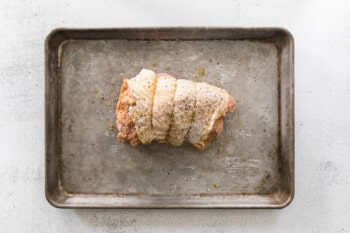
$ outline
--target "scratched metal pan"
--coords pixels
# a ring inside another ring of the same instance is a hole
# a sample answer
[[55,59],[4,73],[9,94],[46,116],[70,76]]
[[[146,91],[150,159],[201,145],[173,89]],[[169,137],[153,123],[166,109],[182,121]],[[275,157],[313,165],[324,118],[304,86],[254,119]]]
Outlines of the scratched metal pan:
[[[294,192],[294,43],[291,34],[284,29],[272,28],[148,28],[144,29],[59,29],[52,32],[46,40],[46,198],[53,206],[67,208],[281,208],[287,206],[293,198]],[[190,146],[174,147],[170,145],[154,143],[134,148],[116,139],[117,131],[114,126],[116,102],[123,79],[135,76],[143,67],[157,72],[168,72],[176,77],[209,83],[228,90],[237,100],[237,111],[227,115],[223,132],[217,140],[213,141],[207,150],[200,152]]]

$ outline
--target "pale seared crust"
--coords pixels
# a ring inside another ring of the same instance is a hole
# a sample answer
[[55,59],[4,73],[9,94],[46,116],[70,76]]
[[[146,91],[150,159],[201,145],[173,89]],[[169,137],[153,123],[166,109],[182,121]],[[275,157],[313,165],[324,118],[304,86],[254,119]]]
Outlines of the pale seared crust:
[[116,110],[117,118],[116,122],[119,133],[117,137],[122,141],[130,141],[131,146],[135,146],[140,143],[147,144],[155,140],[159,142],[167,142],[178,147],[187,141],[200,150],[206,149],[212,140],[216,138],[223,130],[223,118],[227,112],[231,112],[235,110],[236,104],[234,98],[229,95],[227,91],[203,82],[196,83],[189,80],[180,79],[176,80],[173,76],[163,73],[155,75],[153,71],[143,69],[136,77],[129,80],[124,80],[123,84],[121,88]]
[[136,101],[135,105],[129,107],[129,114],[135,125],[138,136],[141,143],[145,144],[149,144],[153,140],[152,129],[152,119],[153,97],[155,92],[156,80],[156,76],[154,72],[146,69],[142,69],[140,73],[136,77],[129,80],[130,91],[131,95]]
[[207,148],[212,140],[217,138],[219,136],[223,129],[223,117],[219,117],[215,122],[213,126],[213,128],[209,133],[202,146],[197,146],[196,148],[200,150],[203,150]]
[[228,110],[228,105],[230,97],[227,91],[203,82],[196,83],[196,102],[193,116],[194,118],[190,129],[186,137],[189,142],[199,149],[205,148],[206,144],[205,141],[207,140],[209,133],[212,131],[215,121],[225,115]]
[[174,107],[174,97],[176,86],[176,79],[172,76],[168,74],[164,73],[159,73],[161,74],[157,74],[157,79],[154,98],[153,102],[152,121],[152,127],[153,140],[156,140],[160,142],[165,142],[170,126],[172,118]]
[[195,83],[189,80],[179,79],[177,81],[177,85],[174,100],[174,105],[173,118],[168,136],[167,137],[167,141],[173,145],[178,146],[182,145],[185,139],[185,137],[192,123],[193,117],[192,119],[194,107],[196,99],[196,87]]
[[[212,140],[217,138],[221,133],[223,129],[223,123],[224,125],[223,119],[224,117],[222,116],[215,121],[213,127],[206,138],[204,139],[204,143],[201,145],[195,147],[199,150],[203,150],[207,148]],[[227,112],[233,112],[235,109],[236,104],[234,98],[231,96],[229,96],[228,104],[227,108]]]

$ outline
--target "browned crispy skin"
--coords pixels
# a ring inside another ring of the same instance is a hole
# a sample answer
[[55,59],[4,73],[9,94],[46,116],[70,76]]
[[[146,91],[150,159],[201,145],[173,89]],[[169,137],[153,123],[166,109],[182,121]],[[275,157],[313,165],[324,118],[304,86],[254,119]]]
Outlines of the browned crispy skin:
[[129,106],[135,105],[135,101],[129,93],[129,86],[127,80],[124,80],[120,90],[120,93],[116,109],[116,113],[117,117],[116,121],[116,125],[119,131],[117,138],[121,141],[125,142],[126,141],[130,141],[131,146],[135,146],[140,143],[136,130],[135,126],[130,116],[129,115]]

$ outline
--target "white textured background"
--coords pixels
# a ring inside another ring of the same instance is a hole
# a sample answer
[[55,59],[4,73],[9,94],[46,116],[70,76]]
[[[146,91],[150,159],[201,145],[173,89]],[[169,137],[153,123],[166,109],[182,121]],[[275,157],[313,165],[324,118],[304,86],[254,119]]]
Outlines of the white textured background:
[[[187,232],[350,232],[350,45],[350,1],[301,1],[229,1],[163,1],[159,0],[145,1],[114,0],[98,1],[52,1],[0,0],[0,232]],[[296,191],[295,198],[291,205],[281,210],[70,210],[56,209],[47,203],[44,196],[44,38],[55,27],[140,27],[144,26],[242,26],[246,27],[273,26],[285,27],[291,31],[295,39],[296,161]]]

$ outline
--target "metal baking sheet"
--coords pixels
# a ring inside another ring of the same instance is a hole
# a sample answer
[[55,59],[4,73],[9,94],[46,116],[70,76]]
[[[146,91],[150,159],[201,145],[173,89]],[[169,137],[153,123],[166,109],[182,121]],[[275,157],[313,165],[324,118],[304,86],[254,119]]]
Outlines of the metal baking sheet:
[[[89,208],[281,208],[287,206],[294,197],[294,47],[292,35],[284,29],[271,28],[148,28],[144,29],[97,29],[91,30],[59,29],[52,32],[46,39],[46,198],[55,207]],[[207,150],[200,152],[190,146],[174,147],[170,145],[154,143],[134,148],[116,139],[117,131],[114,126],[115,120],[115,106],[123,79],[135,76],[143,67],[157,72],[168,72],[176,77],[206,82],[228,90],[237,99],[237,111],[227,115],[223,132],[217,140],[213,141]],[[199,75],[199,69],[204,69],[205,75]]]

